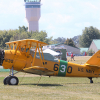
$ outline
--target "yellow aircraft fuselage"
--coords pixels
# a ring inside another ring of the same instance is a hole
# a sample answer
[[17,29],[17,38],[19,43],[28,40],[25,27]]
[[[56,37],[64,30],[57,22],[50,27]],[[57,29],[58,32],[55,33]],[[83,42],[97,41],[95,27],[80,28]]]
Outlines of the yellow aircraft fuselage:
[[[82,65],[77,64],[61,60],[58,60],[58,62],[48,61],[49,60],[45,60],[42,62],[43,64],[43,66],[49,70],[56,72],[47,76],[55,76],[70,77],[99,77],[100,75],[100,69],[98,69],[100,68],[90,67],[87,65],[86,64]],[[26,53],[22,53],[18,51],[17,52],[15,55],[15,50],[5,50],[5,54],[4,59],[2,66],[5,68],[3,69],[11,69],[13,65],[14,70],[18,71],[22,71],[25,68],[27,68],[31,66],[32,62],[32,61],[34,58],[29,54],[30,55],[26,55]],[[36,58],[35,57],[35,61],[34,66],[42,66],[41,62],[41,60]]]

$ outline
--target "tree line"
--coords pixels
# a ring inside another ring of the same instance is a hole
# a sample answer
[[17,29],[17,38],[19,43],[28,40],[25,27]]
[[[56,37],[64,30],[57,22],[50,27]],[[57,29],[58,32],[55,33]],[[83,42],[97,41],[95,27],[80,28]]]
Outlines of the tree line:
[[22,26],[23,27],[19,26],[18,29],[12,30],[0,30],[0,48],[4,49],[6,47],[5,43],[10,41],[14,41],[24,39],[34,39],[44,42],[48,44],[52,44],[63,43],[66,45],[72,46],[75,47],[89,47],[93,39],[100,39],[100,30],[97,30],[99,29],[92,27],[94,26],[86,27],[85,28],[82,32],[82,35],[76,36],[75,36],[72,38],[67,38],[67,39],[62,37],[58,37],[58,38],[53,40],[52,38],[54,37],[49,37],[48,38],[47,33],[46,31],[34,32],[28,32],[28,27]]
[[34,39],[45,42],[45,43],[50,44],[50,42],[52,39],[52,37],[48,38],[47,35],[48,34],[44,31],[36,32],[28,32],[28,27],[22,26],[21,28],[19,25],[18,29],[12,30],[5,30],[1,31],[0,29],[0,48],[4,49],[6,46],[6,44],[5,43],[10,41],[14,41],[24,39]]
[[100,30],[95,27],[91,26],[89,27],[84,27],[86,28],[82,30],[82,35],[74,36],[73,38],[69,38],[65,39],[66,38],[60,38],[60,37],[56,39],[52,40],[56,43],[57,43],[61,42],[67,45],[80,48],[88,48],[90,45],[93,39],[100,39]]

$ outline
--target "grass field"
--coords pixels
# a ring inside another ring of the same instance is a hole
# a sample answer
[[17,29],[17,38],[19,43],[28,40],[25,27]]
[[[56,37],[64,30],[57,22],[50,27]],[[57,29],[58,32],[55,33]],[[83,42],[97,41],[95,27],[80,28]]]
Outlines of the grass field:
[[[5,86],[3,85],[3,81],[4,77],[8,75],[10,73],[4,72],[0,72],[0,100],[100,100],[100,80],[99,78],[95,78],[93,79],[94,83],[92,84],[90,84],[90,80],[87,78],[77,78],[59,77],[49,77],[51,78],[44,76],[42,77],[37,87],[37,84],[40,77],[36,75],[20,73],[19,73],[15,76],[19,77],[19,85],[17,86]],[[90,57],[75,57],[75,61],[71,61],[73,62],[81,64],[85,63]],[[25,74],[25,78],[23,78],[24,76]],[[71,59],[69,58],[68,58],[69,60]]]

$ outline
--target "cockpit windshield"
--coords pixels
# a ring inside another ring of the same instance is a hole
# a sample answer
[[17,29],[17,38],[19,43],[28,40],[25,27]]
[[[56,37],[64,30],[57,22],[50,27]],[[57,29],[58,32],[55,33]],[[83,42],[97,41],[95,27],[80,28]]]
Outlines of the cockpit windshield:
[[[41,54],[42,60],[44,55],[44,59],[47,60],[51,61],[58,62],[58,58],[57,58],[49,53],[44,53],[43,51],[43,57],[41,52]],[[33,51],[31,48],[30,53],[32,56],[33,58],[35,54],[34,49]],[[38,51],[36,54],[36,58],[40,59],[40,56]]]

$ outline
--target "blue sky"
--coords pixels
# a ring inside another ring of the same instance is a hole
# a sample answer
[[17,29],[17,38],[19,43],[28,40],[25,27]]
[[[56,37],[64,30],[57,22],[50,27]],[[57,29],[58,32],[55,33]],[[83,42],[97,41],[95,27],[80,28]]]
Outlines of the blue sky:
[[[49,37],[53,36],[53,39],[60,37],[69,38],[71,38],[75,36],[80,35],[82,34],[82,30],[86,27],[92,26],[97,28],[100,29],[100,0],[41,0],[42,5],[41,8],[41,17],[39,21],[39,31],[41,31],[42,30],[47,32],[48,36]],[[18,29],[18,26],[28,26],[28,24],[25,17],[25,13],[24,0],[0,0],[0,30]]]

